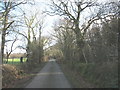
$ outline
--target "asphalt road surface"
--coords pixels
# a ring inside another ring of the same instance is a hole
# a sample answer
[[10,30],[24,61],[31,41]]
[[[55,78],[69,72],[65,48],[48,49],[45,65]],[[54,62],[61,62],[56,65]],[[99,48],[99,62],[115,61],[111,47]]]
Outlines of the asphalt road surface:
[[33,80],[25,87],[28,88],[72,88],[70,84],[67,80],[60,68],[58,64],[53,60],[52,60],[46,64],[43,68],[37,75],[37,76],[33,78]]

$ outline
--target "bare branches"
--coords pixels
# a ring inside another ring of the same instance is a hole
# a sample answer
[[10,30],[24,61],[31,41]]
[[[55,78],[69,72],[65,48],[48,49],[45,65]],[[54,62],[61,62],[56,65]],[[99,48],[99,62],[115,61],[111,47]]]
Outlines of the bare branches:
[[14,24],[14,21],[10,22],[9,25],[5,28],[8,29],[12,24],[13,22]]
[[86,34],[87,30],[91,24],[95,21],[101,19],[99,18],[94,17],[89,20],[87,25],[85,26],[87,27],[84,27],[80,30],[83,30],[83,36]]
[[54,2],[56,1],[52,0],[52,5],[50,5],[50,9],[53,11],[46,11],[44,12],[50,15],[58,15],[63,16],[63,15],[67,16],[72,19],[76,19],[75,18],[71,13],[69,10],[68,5],[69,1],[66,1],[66,3],[62,1],[59,0],[58,2],[60,3],[58,4]]
[[93,22],[101,19],[102,21],[102,19],[105,20],[107,18],[117,16],[115,15],[106,15],[103,17],[101,17],[97,16],[99,17],[96,16],[92,18],[88,21],[86,26],[81,29],[82,32],[83,30],[83,36],[86,34],[87,30]]
[[[12,43],[11,48],[9,54],[10,56],[11,52],[13,52],[13,47],[14,43],[18,40],[17,37],[16,35],[16,37]],[[15,47],[14,51],[16,49]]]
[[22,33],[21,33],[18,31],[14,30],[12,31],[18,34],[23,36],[24,37],[28,40],[29,40],[27,36]]
[[16,35],[14,40],[10,40],[8,41],[13,41],[9,51],[10,52],[6,51],[7,58],[7,62],[6,63],[8,62],[8,59],[10,55],[17,47],[13,49],[14,43],[18,40],[17,37]]
[[18,48],[26,50],[28,48],[21,46],[17,46],[17,48]]
[[26,1],[21,1],[21,2],[10,7],[11,8],[13,8],[22,4],[26,4],[28,2]]

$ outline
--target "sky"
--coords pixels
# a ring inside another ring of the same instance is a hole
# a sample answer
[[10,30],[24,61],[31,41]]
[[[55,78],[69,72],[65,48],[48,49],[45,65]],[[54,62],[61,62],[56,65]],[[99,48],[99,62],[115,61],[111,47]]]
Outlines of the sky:
[[[25,11],[27,16],[29,17],[30,15],[35,13],[36,11],[39,12],[38,17],[39,18],[41,18],[41,15],[42,11],[49,8],[47,4],[51,3],[50,2],[50,0],[33,0],[35,1],[35,5],[29,5],[27,4],[18,6],[21,8]],[[57,16],[51,16],[47,15],[46,17],[45,15],[44,24],[44,28],[42,30],[42,36],[51,36],[50,32],[51,34],[53,31],[53,26],[55,25],[53,25],[55,22],[56,21],[61,17]],[[21,40],[16,42],[15,41],[14,48],[21,44],[21,45],[25,45]],[[19,49],[17,49],[13,52],[11,53],[23,53],[24,52],[25,54],[25,50]],[[9,47],[5,48],[5,53],[6,51],[6,50],[10,48],[11,44],[11,42],[6,44],[8,45],[7,46]],[[12,13],[16,14],[19,14],[19,11],[21,10],[17,10]],[[97,0],[101,2],[109,1],[111,0]],[[87,14],[87,13],[85,13],[82,18],[88,15]],[[10,0],[13,1],[19,1],[17,0]],[[51,42],[54,44],[55,42],[56,41]],[[115,1],[119,1],[117,0],[112,0]],[[9,36],[8,38],[10,38]],[[19,37],[20,39],[20,36]]]

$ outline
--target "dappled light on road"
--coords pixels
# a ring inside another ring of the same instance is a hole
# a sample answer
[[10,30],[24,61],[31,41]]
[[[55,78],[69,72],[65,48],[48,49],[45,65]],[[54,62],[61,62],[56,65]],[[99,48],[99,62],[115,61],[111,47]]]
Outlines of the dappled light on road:
[[57,60],[55,59],[50,59],[49,62],[55,62]]

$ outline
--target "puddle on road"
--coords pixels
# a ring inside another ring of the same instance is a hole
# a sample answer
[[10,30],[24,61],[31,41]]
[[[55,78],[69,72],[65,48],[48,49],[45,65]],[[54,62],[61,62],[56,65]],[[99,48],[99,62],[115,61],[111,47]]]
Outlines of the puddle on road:
[[39,76],[43,75],[41,76],[48,75],[59,75],[64,73],[61,72],[47,72],[45,73],[33,74],[30,75],[35,75]]
[[36,75],[55,75],[64,74],[61,72],[47,72],[45,73],[40,73]]

